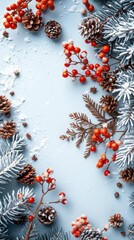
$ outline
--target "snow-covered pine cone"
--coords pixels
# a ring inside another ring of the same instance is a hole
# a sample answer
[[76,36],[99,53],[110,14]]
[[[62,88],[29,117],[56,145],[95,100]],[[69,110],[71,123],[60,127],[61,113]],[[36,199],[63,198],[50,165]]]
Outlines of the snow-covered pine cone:
[[102,110],[110,114],[114,112],[116,109],[118,105],[118,101],[116,100],[115,99],[112,95],[105,95],[107,96],[102,96],[102,99],[101,97],[100,102]]
[[0,98],[0,113],[7,115],[5,116],[10,116],[11,103],[10,102],[6,97],[1,95]]
[[112,92],[115,88],[115,84],[117,79],[116,76],[108,73],[107,73],[103,75],[103,80],[104,81],[100,82],[100,86],[104,89],[103,90],[109,91],[107,92]]
[[86,229],[82,232],[81,236],[81,240],[102,240],[102,235],[101,231],[95,228],[90,228],[92,229]]
[[122,216],[120,215],[122,214],[114,214],[114,215],[110,217],[109,222],[111,227],[115,228],[119,228],[123,225],[124,221]]
[[38,213],[38,219],[41,223],[45,225],[49,225],[53,223],[57,215],[57,214],[56,210],[52,207],[51,206],[47,206],[47,207],[40,209]]
[[24,166],[24,167],[18,174],[17,180],[22,183],[24,184],[31,185],[33,184],[35,180],[36,172],[32,165],[28,164]]
[[45,32],[48,37],[52,39],[54,39],[58,38],[61,33],[62,30],[61,26],[58,22],[50,20],[45,26]]
[[16,132],[16,123],[15,123],[12,121],[6,121],[6,123],[5,121],[0,129],[0,137],[2,137],[4,139],[11,138]]
[[121,171],[120,172],[120,176],[123,181],[127,183],[133,183],[134,181],[134,168],[129,168],[125,169]]
[[43,27],[44,23],[43,25],[43,18],[40,16],[33,13],[32,10],[30,10],[26,11],[26,12],[22,19],[22,23],[24,24],[24,27],[30,31],[35,31],[39,30],[39,28]]
[[79,26],[79,29],[82,36],[90,41],[96,40],[97,39],[101,36],[102,32],[102,25],[99,19],[94,17],[86,17],[86,19],[85,17]]

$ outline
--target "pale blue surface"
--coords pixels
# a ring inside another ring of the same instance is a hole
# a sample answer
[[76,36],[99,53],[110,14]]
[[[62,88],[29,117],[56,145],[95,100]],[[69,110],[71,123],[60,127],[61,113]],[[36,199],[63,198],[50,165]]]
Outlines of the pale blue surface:
[[[70,120],[68,116],[70,112],[78,111],[88,113],[84,106],[82,98],[82,94],[89,90],[90,86],[97,86],[99,93],[90,97],[98,101],[102,93],[100,88],[91,81],[82,86],[79,82],[72,83],[69,79],[62,79],[61,74],[63,69],[64,57],[62,50],[61,42],[69,39],[73,39],[77,46],[88,50],[91,62],[97,62],[92,49],[85,45],[83,40],[80,36],[77,29],[78,25],[82,18],[81,14],[76,12],[72,13],[68,12],[71,6],[75,5],[74,1],[70,0],[62,1],[62,4],[57,0],[55,11],[44,14],[46,21],[54,19],[62,23],[63,31],[61,38],[57,41],[53,41],[47,38],[42,29],[38,34],[30,33],[21,27],[17,31],[10,31],[10,35],[13,41],[7,41],[5,38],[0,44],[0,54],[1,62],[0,71],[10,64],[17,65],[21,72],[21,76],[15,81],[15,87],[13,88],[15,95],[12,99],[24,98],[25,102],[19,107],[18,112],[15,112],[15,118],[20,124],[20,113],[28,116],[28,120],[29,127],[27,131],[31,133],[32,137],[32,141],[27,143],[29,151],[35,147],[40,146],[42,139],[46,138],[46,143],[44,148],[40,152],[38,161],[33,163],[39,174],[48,167],[52,167],[55,171],[55,176],[57,180],[57,188],[56,192],[65,191],[68,199],[68,205],[64,207],[61,205],[55,206],[58,212],[58,216],[57,225],[62,226],[66,231],[71,230],[70,223],[78,216],[84,213],[88,216],[92,225],[96,227],[103,228],[107,221],[109,216],[119,212],[125,217],[125,226],[133,222],[134,211],[128,205],[128,198],[132,190],[132,186],[123,184],[123,189],[117,189],[116,184],[118,180],[118,175],[114,174],[111,178],[105,178],[100,170],[96,169],[95,165],[99,157],[99,153],[94,154],[86,160],[83,157],[83,147],[79,150],[75,148],[74,143],[66,143],[59,140],[59,135],[64,133],[69,124]],[[120,231],[111,230],[107,235],[109,240],[120,240],[124,238],[120,235]],[[7,0],[0,2],[0,15],[2,16],[5,8],[11,1]],[[114,198],[114,191],[120,191],[120,197],[118,200]],[[99,1],[92,1],[98,8],[102,5]],[[77,10],[82,8],[81,0],[78,0]],[[9,55],[11,59],[7,63],[3,60]],[[41,227],[42,232],[50,228]],[[37,199],[40,197],[36,188]],[[20,131],[26,133],[22,126]],[[25,38],[31,39],[28,44]],[[30,161],[30,152],[27,156]],[[57,194],[53,194],[54,200]],[[11,49],[14,45],[14,50]],[[8,93],[5,95],[9,97]],[[49,199],[52,200],[51,196]]]

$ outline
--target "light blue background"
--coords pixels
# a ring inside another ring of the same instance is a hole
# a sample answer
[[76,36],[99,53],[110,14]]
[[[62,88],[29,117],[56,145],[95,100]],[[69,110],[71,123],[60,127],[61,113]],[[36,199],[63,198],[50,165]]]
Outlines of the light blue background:
[[[83,105],[82,94],[88,91],[90,87],[97,86],[99,92],[95,95],[91,94],[91,97],[98,102],[103,91],[95,83],[90,80],[85,85],[81,85],[78,81],[74,83],[69,79],[63,79],[61,75],[63,70],[64,56],[62,53],[62,41],[66,41],[69,39],[74,39],[76,45],[81,47],[83,50],[87,49],[91,63],[97,62],[93,50],[85,44],[78,31],[78,25],[82,17],[79,12],[82,7],[81,0],[75,1],[76,0],[57,1],[55,11],[44,14],[45,22],[53,19],[58,21],[62,24],[63,31],[59,40],[54,41],[47,38],[42,30],[37,33],[30,33],[20,26],[17,31],[9,31],[12,41],[1,38],[0,45],[0,57],[1,61],[0,68],[1,73],[7,68],[19,67],[21,73],[20,77],[15,80],[13,88],[6,92],[6,96],[10,98],[9,91],[14,90],[16,95],[11,98],[14,106],[14,111],[13,118],[20,124],[24,115],[29,126],[26,130],[20,126],[20,131],[25,135],[28,131],[32,136],[32,141],[27,140],[28,148],[27,158],[31,163],[31,156],[36,147],[39,159],[37,162],[32,162],[38,173],[40,173],[48,167],[52,167],[55,171],[54,175],[57,180],[57,190],[51,195],[46,198],[49,200],[56,199],[56,194],[61,191],[67,192],[68,205],[65,206],[61,205],[54,206],[58,212],[58,217],[56,225],[63,227],[67,231],[71,230],[71,222],[78,216],[84,213],[87,215],[92,225],[102,229],[107,222],[110,215],[117,213],[121,213],[125,220],[125,226],[133,222],[134,211],[128,206],[129,196],[132,190],[132,186],[123,184],[123,189],[117,189],[116,184],[119,180],[115,170],[113,168],[113,175],[109,178],[105,178],[102,171],[97,169],[95,165],[99,157],[99,153],[103,153],[102,149],[85,160],[83,157],[83,146],[78,150],[73,142],[69,143],[63,142],[59,140],[59,135],[64,133],[69,124],[70,120],[67,114],[77,111],[87,113],[92,120],[93,118]],[[121,240],[123,238],[118,230],[110,230],[107,235],[109,240]],[[0,1],[0,12],[1,20],[6,6],[12,2],[9,0]],[[97,9],[101,7],[102,1],[92,1]],[[120,197],[117,201],[114,196],[115,191],[120,191]],[[17,189],[20,185],[12,180],[12,188]],[[40,196],[40,190],[36,188],[36,199],[38,200]],[[8,77],[0,75],[0,81],[7,81]],[[42,232],[48,231],[49,227],[40,226]],[[14,235],[13,228],[11,228],[12,237]],[[1,85],[1,95],[3,88]],[[73,12],[69,11],[73,8]],[[41,147],[41,151],[37,150]]]

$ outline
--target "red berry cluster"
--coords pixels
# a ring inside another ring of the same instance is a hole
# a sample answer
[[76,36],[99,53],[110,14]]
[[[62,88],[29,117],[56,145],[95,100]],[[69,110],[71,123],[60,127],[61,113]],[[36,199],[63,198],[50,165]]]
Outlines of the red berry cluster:
[[41,15],[43,10],[44,12],[48,7],[50,10],[54,10],[55,8],[54,4],[54,0],[36,0],[37,3],[36,6],[37,11],[36,12],[37,15]]
[[94,10],[94,6],[90,4],[88,0],[84,0],[82,1],[84,5],[85,5],[88,10],[88,11],[93,12]]
[[105,141],[106,138],[110,138],[111,134],[110,133],[106,127],[102,128],[99,129],[99,128],[94,129],[92,137],[92,141],[94,142],[103,143],[101,142]]
[[[95,144],[99,144],[105,141],[107,140],[105,139],[110,139],[111,135],[107,128],[105,127],[103,128],[98,128],[94,129],[92,137],[92,141],[94,142],[94,145],[91,145],[90,150],[92,152],[96,152],[97,148]],[[97,163],[96,166],[97,168],[101,168],[105,165],[108,164],[108,166],[106,170],[104,171],[104,175],[107,176],[110,174],[109,167],[112,162],[116,161],[116,154],[113,154],[111,162],[106,156],[106,153],[105,154],[101,154],[100,158]],[[122,141],[121,140],[117,140],[116,143],[114,140],[110,140],[110,141],[106,143],[106,151],[107,153],[108,148],[110,148],[114,151],[117,151],[119,147],[122,143]]]
[[73,223],[72,221],[72,226],[73,228],[71,232],[74,236],[74,237],[78,238],[84,230],[86,228],[90,229],[91,227],[91,226],[88,220],[86,215],[82,215],[81,217],[77,217],[75,221]]
[[[63,43],[64,53],[66,57],[64,66],[67,68],[68,68],[71,66],[75,66],[80,64],[81,66],[82,73],[80,72],[75,68],[74,68],[70,71],[67,69],[63,71],[62,76],[65,78],[70,77],[74,80],[79,77],[79,81],[84,84],[89,76],[92,80],[100,82],[103,80],[102,74],[109,71],[110,70],[110,66],[108,65],[104,65],[100,66],[100,64],[90,64],[88,59],[87,56],[87,52],[85,51],[83,51],[78,47],[74,45],[73,41],[69,40],[71,41]],[[73,57],[78,59],[74,60],[76,59],[73,60]]]
[[[17,3],[13,3],[5,9],[7,10],[7,11],[4,16],[5,20],[3,23],[3,24],[5,27],[6,28],[16,29],[17,28],[17,24],[22,22],[22,18],[24,15],[27,9],[28,5],[32,0],[17,0]],[[55,8],[54,4],[54,0],[36,0],[37,3],[36,6],[37,11],[36,12],[37,15],[41,15],[43,11],[47,9],[48,7],[50,10],[54,10]]]
[[[48,190],[50,191],[55,189],[56,187],[56,179],[51,177],[52,173],[53,175],[53,170],[50,168],[49,168],[41,175],[42,176],[38,175],[35,177],[35,181],[38,183],[43,184],[46,182],[48,185]],[[67,202],[66,196],[64,192],[60,192],[62,193],[59,193],[59,200],[56,202],[62,203],[64,206]]]
[[29,1],[30,0],[18,0],[17,3],[13,3],[9,6],[6,8],[7,12],[7,14],[6,12],[4,16],[5,20],[4,23],[3,23],[6,28],[16,29],[17,28],[17,24],[21,22],[22,22],[22,17],[23,17],[25,13],[25,9],[27,8]]

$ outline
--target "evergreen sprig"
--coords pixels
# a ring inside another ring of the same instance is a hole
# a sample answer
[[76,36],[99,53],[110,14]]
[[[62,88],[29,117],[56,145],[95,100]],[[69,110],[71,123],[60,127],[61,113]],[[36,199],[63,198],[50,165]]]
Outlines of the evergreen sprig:
[[17,175],[18,171],[20,171],[23,166],[25,162],[24,158],[23,153],[22,153],[24,149],[25,143],[24,139],[17,134],[10,140],[2,141],[1,147],[0,150],[0,184],[4,184],[10,181],[11,181],[12,177],[14,177]]
[[128,235],[129,239],[134,239],[134,223],[132,224],[130,224],[128,228]]
[[130,194],[130,199],[129,206],[133,208],[134,208],[134,192],[132,192],[131,196]]
[[[27,199],[32,196],[33,196],[33,191],[31,190],[27,187],[25,187],[18,189],[17,194],[13,189],[11,194],[7,193],[7,195],[6,195],[1,199],[0,204],[0,224],[3,224],[3,226],[8,226],[6,225],[10,222],[13,223],[14,219],[17,219],[17,216],[25,212],[27,213],[27,205],[26,207]],[[20,193],[22,197],[19,197]]]

